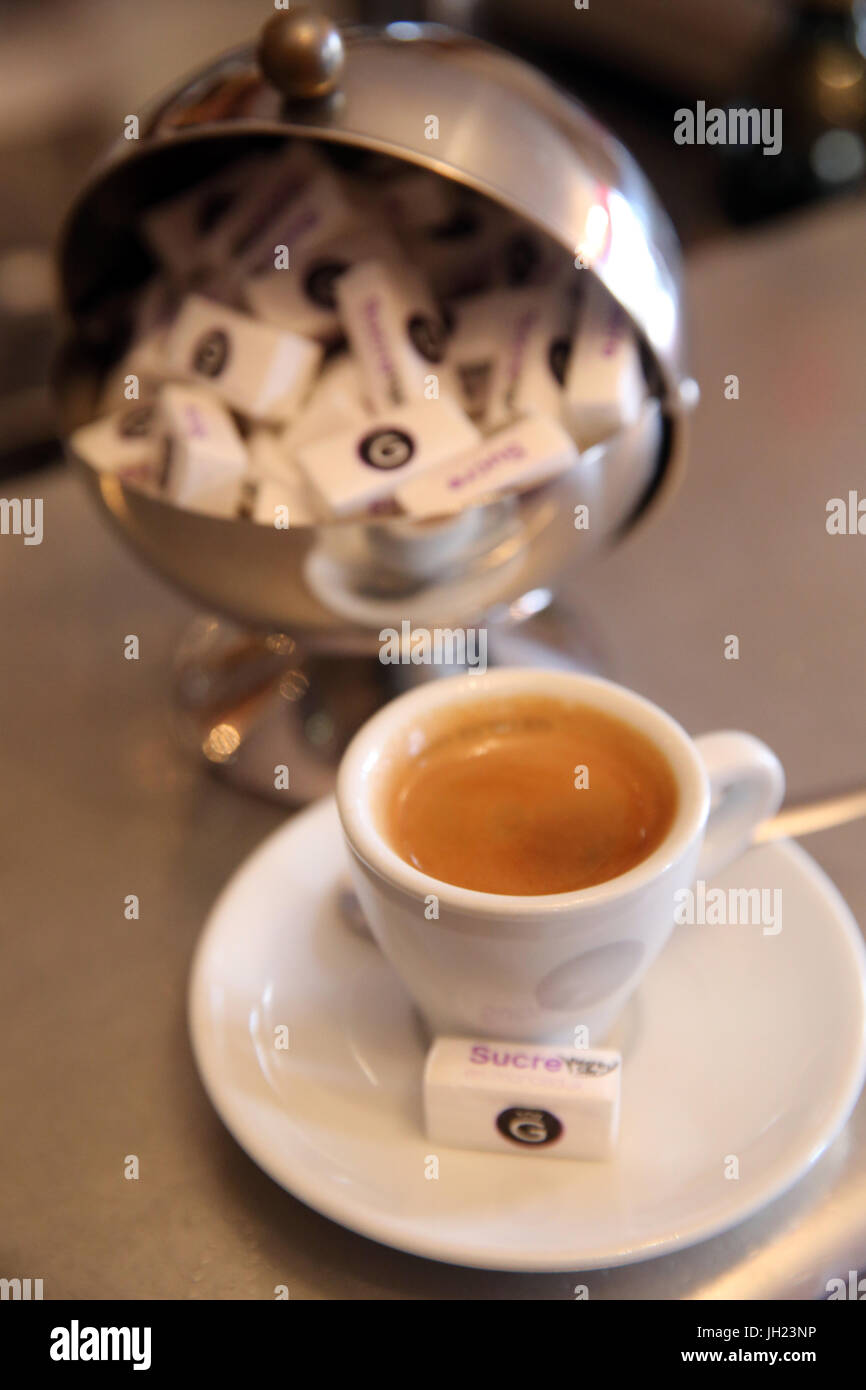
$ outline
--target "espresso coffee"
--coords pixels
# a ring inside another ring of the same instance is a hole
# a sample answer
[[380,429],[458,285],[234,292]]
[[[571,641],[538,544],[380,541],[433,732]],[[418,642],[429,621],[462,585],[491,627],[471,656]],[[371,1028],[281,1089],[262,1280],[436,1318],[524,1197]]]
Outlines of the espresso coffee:
[[614,879],[646,859],[666,837],[678,807],[677,781],[665,756],[651,740],[630,724],[591,706],[536,696],[508,696],[450,709],[409,732],[399,747],[391,750],[381,807],[384,835],[398,855],[424,873],[449,884],[491,893],[528,896],[570,892]]

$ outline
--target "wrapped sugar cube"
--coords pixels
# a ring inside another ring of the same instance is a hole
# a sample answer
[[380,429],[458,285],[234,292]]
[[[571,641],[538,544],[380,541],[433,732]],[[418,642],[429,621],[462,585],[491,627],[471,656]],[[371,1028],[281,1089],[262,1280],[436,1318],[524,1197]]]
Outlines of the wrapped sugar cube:
[[496,278],[508,287],[546,287],[561,276],[563,264],[572,265],[572,256],[550,238],[530,225],[520,217],[503,213],[497,221],[497,232],[500,238],[496,254]]
[[403,262],[363,261],[350,269],[335,282],[338,310],[351,347],[361,367],[365,395],[374,411],[386,410],[425,400],[435,377],[440,395],[449,393],[454,383],[446,364],[447,332],[443,318],[421,277]]
[[571,258],[565,250],[550,238],[532,228],[525,220],[508,214],[490,201],[480,198],[463,200],[450,220],[412,235],[411,257],[421,268],[437,296],[444,298],[476,294],[499,287],[543,287],[553,283]]
[[171,328],[177,312],[178,300],[173,286],[163,276],[155,276],[147,284],[138,296],[133,315],[133,326],[130,344],[118,368],[111,374],[106,384],[109,389],[119,386],[126,387],[126,377],[133,375],[138,378],[139,384],[159,382],[171,376],[167,355],[167,344]]
[[196,294],[210,301],[245,313],[250,311],[245,292],[245,284],[240,267],[235,262],[210,271],[196,277],[192,286]]
[[201,243],[200,266],[218,270],[248,256],[277,216],[282,214],[324,167],[322,158],[309,142],[297,141],[280,152],[255,163],[232,205]]
[[352,230],[360,231],[358,215],[348,197],[338,176],[329,169],[321,169],[303,189],[260,230],[243,254],[243,266],[249,278],[274,270],[277,247],[286,247],[290,267],[308,251]]
[[427,1136],[433,1143],[506,1155],[601,1161],[613,1157],[619,1130],[622,1065],[621,1054],[612,1050],[441,1037],[431,1047],[424,1070],[424,1109]]
[[492,375],[501,350],[501,334],[497,309],[498,300],[495,294],[482,294],[451,301],[447,306],[446,313],[450,322],[449,359],[456,376],[461,403],[472,420],[482,422],[487,412]]
[[557,289],[540,293],[538,314],[522,343],[514,343],[514,354],[500,377],[495,375],[491,383],[491,401],[496,402],[500,392],[505,411],[519,416],[528,411],[538,411],[559,419],[562,413],[564,380],[571,351],[576,309],[575,298]]
[[465,407],[472,418],[480,420],[486,428],[496,428],[527,411],[538,410],[556,417],[560,413],[563,383],[575,318],[575,297],[559,286],[549,289],[497,290],[453,301],[447,308],[454,322],[449,343],[449,360],[457,374]]
[[165,495],[181,506],[222,516],[233,515],[236,511],[241,480],[247,468],[247,450],[229,411],[212,393],[196,387],[170,384],[161,388],[157,408],[160,427],[166,442],[161,482]]
[[546,481],[578,463],[579,453],[571,436],[557,421],[539,414],[531,415],[477,443],[466,452],[420,474],[400,481],[395,494],[400,505],[409,516],[423,517],[455,512],[507,491],[522,491]]
[[480,433],[454,401],[444,397],[436,401],[424,402],[367,420],[361,425],[304,446],[296,454],[298,466],[332,513],[339,516],[352,514],[390,497],[400,483],[421,474],[452,456],[464,452],[480,439]]
[[187,297],[169,336],[165,352],[170,370],[209,386],[216,395],[241,413],[255,420],[280,423],[295,414],[310,388],[322,358],[322,345],[285,330],[279,329],[197,295]]
[[163,457],[162,437],[155,402],[133,402],[123,408],[78,429],[72,434],[70,442],[75,454],[95,469],[120,476],[125,481],[146,485],[157,484]]
[[589,280],[580,313],[577,332],[565,378],[563,396],[563,417],[580,448],[585,448],[636,422],[648,392],[636,337],[626,314],[599,283]]
[[154,398],[160,384],[173,376],[167,357],[168,336],[178,307],[177,295],[172,285],[161,275],[151,279],[140,293],[133,311],[133,323],[130,344],[121,359],[107,374],[100,390],[99,412],[109,414],[135,401],[145,402]]
[[285,529],[314,525],[322,519],[322,509],[316,502],[306,479],[288,455],[282,439],[266,428],[256,428],[249,438],[250,474],[253,490],[251,513],[252,519],[259,524]]
[[247,280],[243,287],[246,304],[255,315],[265,321],[326,343],[332,343],[341,336],[342,330],[336,304],[336,281],[355,264],[372,259],[387,261],[399,259],[400,252],[396,242],[385,232],[354,230],[325,243],[303,247],[286,269],[274,270]]
[[499,350],[490,379],[484,423],[487,428],[500,428],[527,410],[546,412],[555,418],[561,414],[563,383],[570,349],[575,310],[573,299],[561,293],[530,288],[495,292],[486,297],[486,310],[492,324],[498,325]]
[[271,161],[263,156],[238,161],[206,178],[190,189],[163,201],[146,211],[142,218],[142,226],[146,241],[159,260],[175,278],[183,280],[213,263],[214,251],[207,240],[247,188],[253,187],[271,165]]
[[292,458],[302,446],[332,434],[340,433],[360,425],[371,416],[363,396],[361,376],[356,360],[349,353],[338,353],[326,363],[296,419],[286,427],[283,438],[286,454]]
[[409,235],[409,256],[412,263],[418,265],[438,299],[454,299],[458,296],[477,295],[502,280],[502,266],[503,210],[487,200],[462,190],[450,218]]
[[409,242],[409,255],[413,263],[418,265],[438,298],[445,299],[478,293],[488,288],[495,279],[501,248],[501,237],[489,212],[473,204],[461,207],[448,222],[415,234]]
[[140,369],[136,371],[128,356],[124,356],[107,374],[102,384],[98,401],[98,412],[100,416],[109,415],[136,403],[145,404],[154,400],[159,387],[165,379],[165,375],[157,375],[153,370],[145,371]]
[[380,214],[399,230],[412,233],[449,224],[459,211],[459,195],[453,184],[446,179],[418,169],[385,181],[376,187],[373,197]]

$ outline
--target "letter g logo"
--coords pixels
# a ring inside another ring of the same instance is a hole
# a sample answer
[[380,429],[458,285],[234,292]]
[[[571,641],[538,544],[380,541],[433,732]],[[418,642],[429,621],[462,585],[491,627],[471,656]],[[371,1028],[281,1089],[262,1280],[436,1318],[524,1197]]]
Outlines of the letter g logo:
[[511,1141],[523,1145],[537,1146],[547,1145],[558,1139],[562,1132],[562,1124],[552,1113],[542,1110],[512,1107],[503,1111],[497,1116],[496,1125],[501,1134]]
[[386,427],[368,434],[361,442],[358,447],[361,459],[369,466],[377,469],[388,470],[403,467],[410,462],[415,453],[415,444],[412,438],[402,430]]

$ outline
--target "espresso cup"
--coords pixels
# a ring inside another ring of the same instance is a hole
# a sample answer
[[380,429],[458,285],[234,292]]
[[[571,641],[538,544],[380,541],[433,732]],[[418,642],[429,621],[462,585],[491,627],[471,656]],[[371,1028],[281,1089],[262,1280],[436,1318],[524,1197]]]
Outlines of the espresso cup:
[[[769,747],[746,733],[725,731],[691,739],[675,720],[643,697],[603,679],[551,670],[499,669],[485,674],[451,677],[422,686],[390,702],[361,728],[345,753],[338,776],[337,799],[355,890],[373,936],[409,991],[432,1034],[508,1038],[518,1041],[601,1044],[624,1004],[673,931],[677,892],[719,871],[748,847],[757,824],[777,811],[784,793],[784,773]],[[650,740],[666,759],[677,783],[677,807],[665,837],[648,856],[619,876],[577,891],[533,896],[507,895],[459,887],[429,876],[400,857],[385,838],[383,807],[385,778],[392,778],[396,752],[442,714],[482,718],[485,700],[528,695],[593,707],[627,723]]]

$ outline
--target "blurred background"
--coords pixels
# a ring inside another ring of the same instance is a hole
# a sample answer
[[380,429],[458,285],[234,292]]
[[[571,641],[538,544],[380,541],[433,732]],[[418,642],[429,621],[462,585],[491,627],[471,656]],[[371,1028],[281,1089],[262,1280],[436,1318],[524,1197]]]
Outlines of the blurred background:
[[[866,165],[866,29],[862,3],[839,0],[593,0],[585,10],[567,0],[335,0],[325,7],[336,17],[381,22],[423,19],[446,23],[490,37],[544,67],[599,114],[636,155],[669,210],[686,249],[709,238],[723,237],[738,225],[783,216],[806,203],[862,187]],[[120,133],[123,119],[213,53],[254,36],[272,7],[264,0],[71,0],[0,0],[0,178],[5,195],[0,203],[0,474],[57,460],[47,382],[56,331],[52,250],[64,211],[101,153]],[[773,158],[755,150],[673,145],[674,112],[701,99],[711,105],[783,106],[785,114],[784,150]]]

